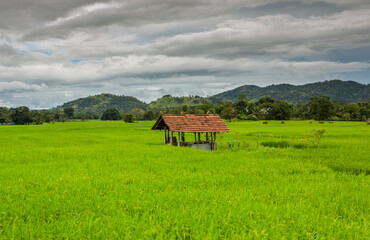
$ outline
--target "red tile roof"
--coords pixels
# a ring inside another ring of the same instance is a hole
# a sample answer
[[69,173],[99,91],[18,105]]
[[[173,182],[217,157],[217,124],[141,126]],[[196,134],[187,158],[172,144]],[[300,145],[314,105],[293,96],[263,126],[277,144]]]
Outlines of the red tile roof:
[[170,131],[179,132],[231,132],[227,126],[220,117],[216,114],[205,114],[201,115],[191,114],[183,114],[179,115],[171,114],[162,114],[156,122],[152,128],[152,130],[164,129],[166,125]]

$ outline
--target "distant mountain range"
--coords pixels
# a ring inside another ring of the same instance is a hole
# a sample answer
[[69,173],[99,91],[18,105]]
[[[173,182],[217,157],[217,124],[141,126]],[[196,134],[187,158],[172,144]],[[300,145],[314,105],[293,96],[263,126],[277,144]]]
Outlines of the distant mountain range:
[[246,94],[249,101],[257,101],[260,97],[269,96],[277,100],[283,100],[293,104],[299,101],[304,103],[309,101],[310,97],[319,96],[328,96],[333,100],[338,100],[346,102],[367,102],[370,97],[370,84],[362,84],[352,81],[330,80],[332,81],[319,82],[297,86],[288,84],[271,85],[266,87],[260,87],[252,85],[246,85],[205,98],[197,96],[181,97],[174,97],[166,95],[148,104],[141,101],[134,97],[128,96],[119,96],[107,93],[74,100],[66,103],[53,109],[57,111],[62,110],[67,107],[73,107],[76,113],[86,113],[101,114],[107,109],[112,107],[118,109],[121,113],[128,112],[133,108],[140,108],[145,110],[150,109],[170,109],[184,105],[193,106],[200,105],[205,101],[215,105],[224,103],[229,100],[235,102],[240,93]]
[[115,108],[123,113],[127,112],[133,108],[141,108],[145,110],[148,108],[148,104],[141,101],[134,97],[128,96],[119,96],[105,93],[103,94],[81,98],[65,103],[62,105],[57,107],[56,110],[61,110],[68,107],[73,107],[76,114],[83,113],[102,114],[106,109],[111,108]]
[[338,100],[346,102],[366,102],[370,97],[370,84],[361,84],[353,81],[331,80],[332,81],[317,82],[298,86],[287,84],[272,85],[265,87],[260,87],[253,85],[246,85],[214,95],[214,97],[235,101],[240,94],[246,94],[248,101],[256,101],[262,97],[268,96],[278,100],[283,100],[290,103],[303,102],[309,102],[310,97],[317,96],[319,97],[324,96],[329,96],[333,100]]

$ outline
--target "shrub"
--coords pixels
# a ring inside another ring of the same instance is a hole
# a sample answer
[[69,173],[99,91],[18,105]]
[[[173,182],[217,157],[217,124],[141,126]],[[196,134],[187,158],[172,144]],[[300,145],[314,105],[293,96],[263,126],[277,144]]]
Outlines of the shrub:
[[134,116],[131,114],[124,114],[123,116],[123,120],[127,123],[133,123],[134,121]]
[[311,129],[311,131],[307,134],[305,135],[305,139],[310,142],[315,146],[313,147],[319,147],[320,141],[323,135],[326,131],[325,129]]

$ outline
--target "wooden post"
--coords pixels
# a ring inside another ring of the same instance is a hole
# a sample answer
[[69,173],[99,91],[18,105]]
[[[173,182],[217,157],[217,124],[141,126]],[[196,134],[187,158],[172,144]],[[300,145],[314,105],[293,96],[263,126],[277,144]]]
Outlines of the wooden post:
[[217,150],[216,138],[216,134],[218,133],[214,132],[214,150]]
[[180,142],[181,138],[180,137],[180,132],[178,132],[177,146],[180,146]]
[[198,141],[200,142],[201,141],[200,132],[198,132]]
[[167,142],[166,135],[167,129],[167,127],[164,127],[164,144],[168,143]]
[[173,133],[174,132],[170,131],[170,144],[173,145]]
[[185,132],[182,132],[182,142],[185,142]]
[[208,141],[209,140],[208,133],[207,131],[206,133],[206,141]]

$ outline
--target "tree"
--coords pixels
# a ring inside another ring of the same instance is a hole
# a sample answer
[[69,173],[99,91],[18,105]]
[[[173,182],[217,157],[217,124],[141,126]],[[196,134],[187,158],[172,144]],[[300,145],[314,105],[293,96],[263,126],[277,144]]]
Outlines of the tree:
[[228,119],[226,120],[231,121],[231,119],[236,117],[236,112],[234,108],[232,107],[225,107],[222,112],[222,114],[223,118]]
[[123,114],[123,120],[127,123],[133,123],[134,121],[134,116],[131,114]]
[[266,103],[274,103],[275,101],[274,99],[268,96],[260,98],[258,102],[257,101],[258,105],[260,105]]
[[138,120],[142,119],[143,115],[144,117],[145,111],[143,109],[139,108],[134,108],[130,110],[130,113],[134,116],[136,120]]
[[33,122],[32,118],[31,113],[28,107],[24,106],[20,106],[22,107],[12,108],[10,110],[10,118],[14,124],[18,125],[22,125],[29,124]]
[[203,113],[207,113],[211,107],[208,101],[206,100],[204,100],[201,105],[200,108],[205,112]]
[[233,108],[233,104],[232,102],[229,102],[225,103],[222,109],[222,110],[221,114],[223,118],[229,120],[227,121],[231,121],[231,119],[236,117],[237,113],[234,107]]
[[293,106],[293,110],[292,114],[294,118],[304,119],[305,113],[305,109],[303,103],[300,101],[298,102]]
[[237,113],[237,114],[246,115],[248,112],[248,101],[245,94],[239,94],[238,98],[236,99],[238,100],[236,104],[235,105]]
[[68,117],[69,118],[73,118],[74,114],[74,108],[72,107],[66,107],[65,109],[64,107],[64,112]]
[[160,114],[159,111],[153,110],[149,110],[145,112],[144,117],[147,120],[153,120],[159,117]]
[[292,112],[292,105],[291,105],[284,101],[277,101],[272,104],[273,108],[273,113],[272,113],[274,117],[272,118],[275,120],[288,120],[291,118]]
[[326,120],[330,117],[334,115],[334,105],[333,103],[328,96],[324,96],[320,98],[318,97],[314,97],[310,98],[310,100],[308,104],[311,117],[312,117],[317,120]]
[[349,113],[350,114],[350,118],[354,120],[356,120],[354,119],[360,120],[360,108],[358,104],[354,103],[349,103],[351,104],[347,104],[345,108],[345,112]]
[[119,112],[116,108],[110,108],[106,110],[103,113],[101,120],[120,120],[121,118],[121,116]]
[[56,113],[54,118],[58,121],[63,122],[67,121],[68,118],[67,114],[66,114],[63,112],[58,112],[60,113]]
[[8,123],[10,121],[9,116],[10,113],[8,108],[4,107],[0,107],[0,124]]

